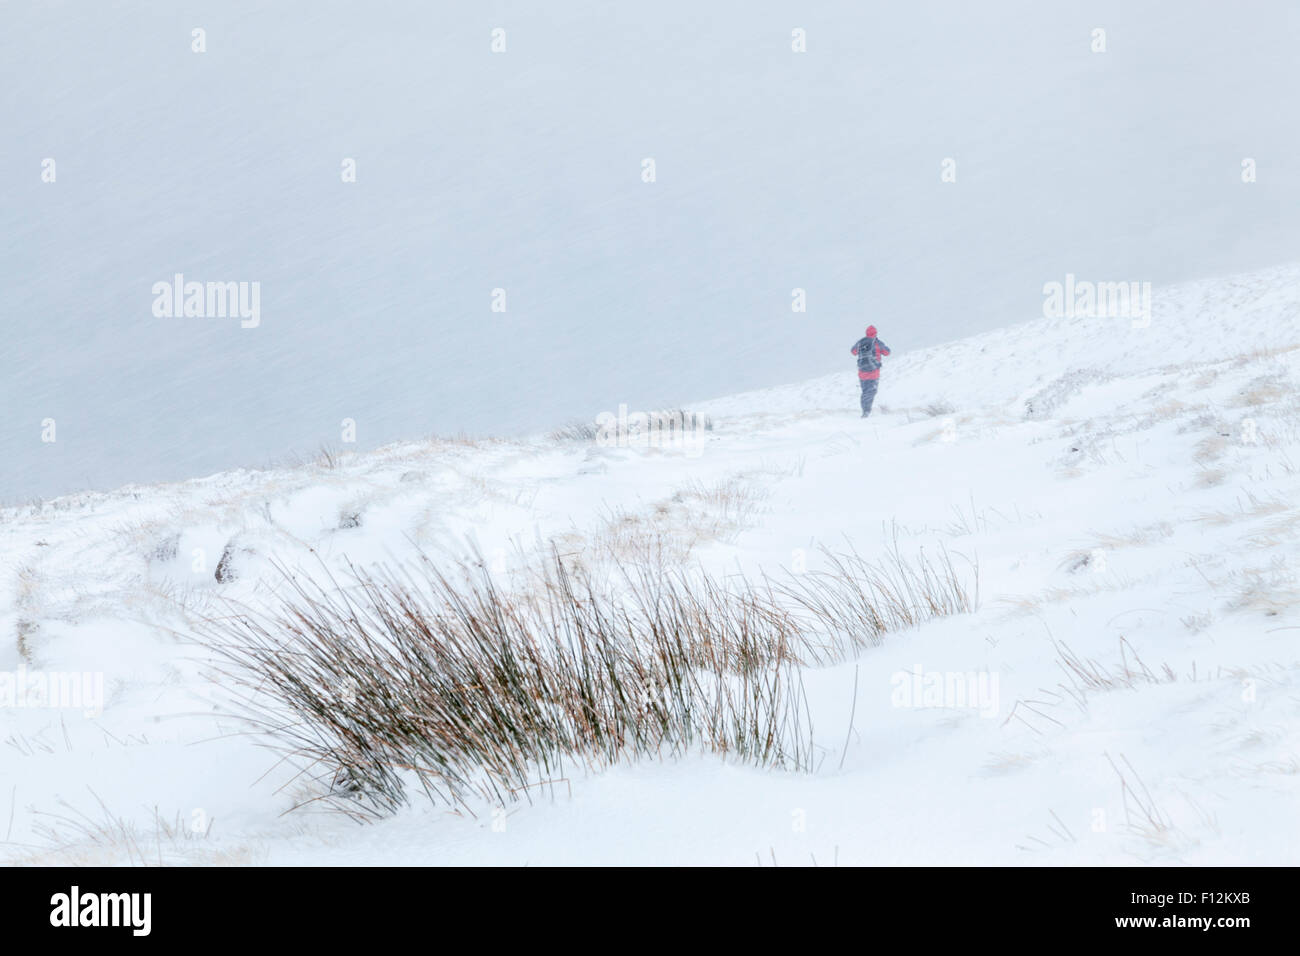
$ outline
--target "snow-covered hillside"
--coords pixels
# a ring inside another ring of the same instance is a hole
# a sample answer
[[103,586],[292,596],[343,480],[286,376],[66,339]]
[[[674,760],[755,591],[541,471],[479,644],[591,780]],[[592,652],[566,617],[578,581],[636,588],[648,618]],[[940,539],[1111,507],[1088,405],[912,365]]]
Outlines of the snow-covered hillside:
[[[1156,291],[1150,324],[1111,319],[1041,320],[887,360],[876,417],[860,421],[846,332],[844,374],[695,405],[714,426],[685,448],[619,447],[569,435],[495,441],[425,440],[290,467],[66,498],[0,512],[0,670],[6,680],[101,672],[103,706],[0,708],[0,813],[7,861],[358,863],[1060,864],[1294,862],[1300,792],[1300,548],[1300,473],[1300,268],[1288,267]],[[765,769],[708,755],[579,772],[518,802],[458,814],[422,802],[364,828],[333,814],[286,810],[304,795],[287,770],[230,716],[229,688],[208,678],[206,651],[189,640],[199,616],[223,612],[222,599],[266,603],[279,579],[274,569],[410,561],[418,550],[448,564],[477,550],[505,578],[554,544],[568,553],[649,539],[716,574],[817,570],[821,545],[879,556],[893,540],[904,554],[939,548],[979,568],[979,610],[892,634],[850,662],[803,671],[820,763],[811,774]]]
[[[259,465],[339,439],[340,421],[354,419],[360,450],[430,431],[521,436],[620,403],[660,406],[823,375],[846,322],[893,320],[893,346],[915,350],[1035,314],[1043,283],[1072,272],[1094,280],[1176,282],[1300,259],[1299,127],[1288,120],[1300,81],[1300,6],[1280,0],[921,1],[888,4],[843,0],[663,0],[650,4],[573,0],[392,0],[363,11],[351,0],[192,0],[185,3],[6,0],[0,10],[0,322],[5,367],[0,376],[0,504]],[[227,315],[156,315],[154,284],[186,281],[259,284],[257,327]],[[58,441],[43,441],[43,420],[57,422]]]

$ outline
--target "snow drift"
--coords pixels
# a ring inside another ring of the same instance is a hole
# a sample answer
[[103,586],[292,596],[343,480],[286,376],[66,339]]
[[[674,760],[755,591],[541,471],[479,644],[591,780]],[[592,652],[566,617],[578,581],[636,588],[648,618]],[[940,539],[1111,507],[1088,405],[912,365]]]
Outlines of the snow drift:
[[[847,329],[844,372],[813,381],[690,405],[713,423],[699,448],[596,442],[585,429],[519,440],[424,439],[277,468],[60,498],[0,512],[0,652],[2,817],[12,817],[2,853],[11,861],[557,863],[981,863],[1293,863],[1300,745],[1297,656],[1300,401],[1300,268],[1287,267],[1155,290],[1149,323],[1090,318],[1036,321],[886,360],[876,418],[859,421]],[[631,755],[602,766],[574,765],[502,799],[471,795],[460,809],[418,801],[364,828],[317,808],[321,785],[268,752],[246,726],[195,631],[229,603],[270,609],[286,595],[283,572],[343,577],[347,567],[411,567],[421,553],[441,569],[477,559],[496,580],[516,580],[545,555],[696,570],[718,580],[816,574],[848,547],[877,562],[895,545],[906,555],[947,553],[979,563],[978,607],[890,631],[839,659],[799,665],[811,752],[802,770],[707,752]]]

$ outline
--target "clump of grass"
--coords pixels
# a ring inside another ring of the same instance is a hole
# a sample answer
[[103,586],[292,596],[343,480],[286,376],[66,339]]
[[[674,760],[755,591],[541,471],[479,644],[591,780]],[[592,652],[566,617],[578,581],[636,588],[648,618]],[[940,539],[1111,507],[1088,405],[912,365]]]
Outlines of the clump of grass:
[[1295,511],[1291,511],[1267,523],[1259,530],[1245,537],[1255,548],[1279,548],[1285,546],[1295,539],[1297,528],[1300,524],[1300,514]]
[[1159,673],[1152,671],[1142,660],[1127,639],[1120,637],[1120,663],[1117,669],[1109,668],[1093,659],[1082,657],[1064,642],[1054,642],[1058,652],[1057,663],[1070,683],[1077,701],[1083,693],[1120,689],[1132,689],[1142,684],[1170,683],[1177,680],[1177,675],[1167,663],[1163,664]]
[[436,447],[445,448],[452,448],[475,449],[497,444],[502,440],[490,437],[475,436],[462,430],[452,435],[443,435],[433,434],[428,437],[428,442]]
[[[1289,502],[1285,497],[1276,496],[1265,498],[1258,497],[1252,493],[1247,493],[1245,502],[1239,495],[1235,502],[1235,510],[1208,512],[1201,513],[1192,519],[1198,523],[1213,526],[1224,526],[1240,521],[1280,514],[1289,510]],[[1279,526],[1280,530],[1286,530],[1284,526]]]
[[1158,540],[1170,537],[1174,532],[1174,528],[1170,523],[1161,521],[1150,525],[1136,527],[1126,533],[1108,533],[1098,534],[1096,541],[1097,546],[1106,549],[1117,549],[1127,547],[1147,546]]
[[1230,575],[1235,582],[1235,595],[1228,603],[1229,609],[1260,612],[1267,616],[1278,616],[1300,605],[1300,577],[1287,564],[1284,558],[1274,558],[1268,567],[1247,569]]
[[1230,444],[1229,437],[1222,434],[1213,434],[1202,439],[1197,444],[1193,452],[1192,459],[1196,464],[1206,467],[1223,456]]
[[940,417],[955,414],[956,410],[952,403],[946,400],[940,400],[926,405],[922,407],[922,411],[929,417]]
[[1225,470],[1216,468],[1202,468],[1196,474],[1194,485],[1198,488],[1208,488],[1220,486],[1227,480],[1227,473]]
[[689,508],[693,505],[701,505],[715,527],[738,530],[746,526],[752,516],[759,508],[767,494],[739,476],[737,476],[712,484],[692,481],[673,495],[671,501],[678,504],[684,504]]
[[1234,405],[1241,407],[1259,407],[1277,402],[1286,397],[1290,394],[1290,390],[1285,383],[1269,377],[1253,380],[1248,388],[1244,389],[1234,397]]
[[500,804],[577,768],[593,769],[630,759],[708,752],[776,768],[811,769],[814,751],[799,665],[832,660],[878,640],[885,631],[974,608],[948,559],[907,563],[895,551],[888,562],[875,566],[856,554],[827,556],[827,570],[758,582],[648,564],[620,565],[601,578],[555,553],[538,570],[531,589],[504,592],[481,560],[445,573],[426,558],[405,571],[350,569],[351,583],[319,582],[282,568],[288,588],[281,606],[265,612],[246,610],[209,621],[203,635],[240,691],[247,718],[318,787],[314,800],[362,820],[383,815],[406,803],[412,786],[436,802],[467,808],[475,796]]
[[782,600],[783,606],[793,607],[800,618],[801,647],[804,658],[820,664],[844,659],[861,648],[878,645],[887,632],[908,629],[940,617],[973,612],[978,606],[978,564],[973,564],[974,590],[969,589],[946,549],[933,558],[923,551],[910,562],[903,557],[894,542],[880,562],[867,561],[855,549],[843,554],[820,549],[826,569],[788,576],[770,587]]
[[593,422],[578,421],[567,424],[550,432],[548,438],[554,442],[594,442],[598,434],[598,426]]
[[232,582],[239,576],[235,564],[236,547],[232,538],[225,546],[215,569],[214,577],[217,582],[222,584]]
[[1103,559],[1101,555],[1094,553],[1102,549],[1074,549],[1067,554],[1058,567],[1069,574],[1076,574],[1086,569],[1098,570],[1098,566]]
[[34,664],[33,639],[39,630],[39,625],[35,621],[20,618],[16,623],[15,628],[17,653],[22,661],[29,665]]
[[221,852],[209,842],[214,819],[185,817],[179,812],[167,819],[154,807],[151,824],[143,827],[111,812],[95,792],[90,790],[99,808],[99,815],[92,816],[60,798],[60,812],[34,811],[41,820],[31,828],[43,844],[21,845],[28,851],[13,862],[28,865],[116,865],[124,860],[130,866],[167,866],[180,862],[222,864],[253,862],[244,851]]
[[1122,804],[1125,816],[1125,830],[1140,837],[1154,847],[1165,849],[1176,847],[1186,842],[1187,838],[1173,823],[1170,817],[1161,809],[1140,777],[1124,755],[1120,755],[1121,767],[1107,753],[1103,753],[1120,781]]
[[625,443],[632,447],[671,447],[691,436],[714,431],[714,424],[711,416],[681,408],[675,408],[643,413],[633,413],[624,420],[610,423],[578,421],[564,425],[550,432],[549,440],[560,443],[578,441],[593,442],[608,440],[614,444]]
[[332,786],[326,802],[359,817],[384,814],[405,803],[412,782],[437,802],[464,806],[473,794],[499,803],[525,792],[536,779],[563,776],[570,766],[599,766],[642,755],[681,754],[698,748],[776,766],[809,767],[813,754],[788,625],[764,607],[728,597],[721,589],[648,574],[636,584],[652,590],[633,602],[619,600],[557,559],[546,566],[540,589],[521,596],[502,593],[487,570],[467,568],[451,579],[425,560],[420,578],[391,571],[353,571],[354,583],[345,589],[291,579],[292,599],[271,616],[243,615],[222,622],[228,640],[217,647],[236,668],[230,673],[249,693],[249,717]]
[[603,516],[602,527],[585,539],[575,535],[562,539],[566,552],[578,555],[581,563],[606,562],[616,564],[683,564],[698,545],[719,541],[730,543],[751,524],[752,518],[761,508],[768,493],[742,476],[736,475],[713,484],[691,481],[670,496],[655,502],[645,513],[618,508],[608,510]]
[[178,556],[181,532],[171,532],[155,542],[147,557],[150,562],[168,562],[173,560]]
[[1087,569],[1097,573],[1104,569],[1107,553],[1125,548],[1147,546],[1172,535],[1175,529],[1167,522],[1158,522],[1151,525],[1136,527],[1129,531],[1097,534],[1095,544],[1090,547],[1072,549],[1067,553],[1058,567],[1069,574],[1077,574]]
[[711,432],[715,429],[712,417],[702,413],[679,407],[657,412],[652,415],[652,419],[657,419],[660,428],[674,428]]
[[339,468],[342,462],[342,452],[327,443],[322,443],[319,448],[315,463],[320,468],[327,470],[335,470]]

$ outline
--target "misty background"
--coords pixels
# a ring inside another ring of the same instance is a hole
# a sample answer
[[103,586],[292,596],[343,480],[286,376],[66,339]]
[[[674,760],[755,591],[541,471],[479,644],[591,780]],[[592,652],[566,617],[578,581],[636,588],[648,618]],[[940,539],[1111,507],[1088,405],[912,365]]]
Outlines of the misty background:
[[[875,3],[664,0],[655,4],[454,2],[103,3],[6,0],[0,10],[0,502],[201,475],[339,445],[341,420],[356,420],[358,449],[438,433],[522,435],[619,407],[657,408],[854,368],[847,349],[870,321],[897,353],[1041,316],[1043,283],[1065,278],[1163,283],[1300,260],[1300,177],[1297,173],[1300,9],[1285,0]],[[178,273],[188,280],[261,283],[261,326],[242,330],[238,318],[154,317],[152,285]],[[1242,184],[1241,161],[1257,160],[1258,182]],[[941,162],[956,159],[957,182],[941,183]],[[506,289],[507,312],[491,311],[492,289]],[[791,311],[792,289],[806,289],[807,312]],[[356,159],[357,182],[341,182],[343,159]],[[193,28],[206,30],[206,53],[191,52]],[[791,51],[794,28],[807,31],[807,53]],[[45,418],[57,421],[57,442],[40,441]],[[1105,29],[1107,52],[1092,53],[1093,29]],[[41,182],[44,159],[56,160],[57,182]],[[496,27],[505,29],[506,53],[490,51]],[[640,178],[646,157],[656,160],[656,183]],[[997,375],[973,358],[970,375]]]

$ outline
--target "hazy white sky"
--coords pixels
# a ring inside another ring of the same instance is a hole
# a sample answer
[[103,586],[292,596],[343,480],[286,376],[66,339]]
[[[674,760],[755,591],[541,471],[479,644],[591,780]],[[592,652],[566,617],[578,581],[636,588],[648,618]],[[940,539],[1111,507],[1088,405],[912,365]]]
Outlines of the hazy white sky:
[[[846,349],[871,321],[897,352],[1040,316],[1043,284],[1065,276],[1161,283],[1300,259],[1299,7],[1287,0],[1080,2],[797,3],[666,0],[650,5],[549,0],[545,3],[307,2],[98,3],[9,0],[0,8],[0,321],[6,346],[0,382],[0,501],[197,475],[339,443],[341,419],[356,419],[359,447],[439,432],[519,433],[618,408],[659,407],[853,367]],[[154,316],[152,286],[178,273],[194,281],[260,282],[260,326],[248,330],[231,318]],[[791,312],[793,288],[807,289],[807,313]],[[1241,182],[1241,161],[1256,159],[1258,182]],[[791,51],[793,28],[807,30],[807,53]],[[340,181],[343,158],[356,159],[357,182]],[[956,159],[957,182],[941,183],[941,162]],[[206,53],[191,51],[193,28],[206,29]],[[45,418],[57,421],[57,442],[40,441]],[[496,287],[506,289],[506,313],[489,308]],[[506,52],[490,51],[495,27],[505,29]],[[1106,53],[1090,50],[1096,27],[1106,30]],[[644,158],[656,160],[656,182],[641,181]],[[44,159],[55,159],[56,182],[42,182]],[[970,375],[998,374],[974,361]]]

